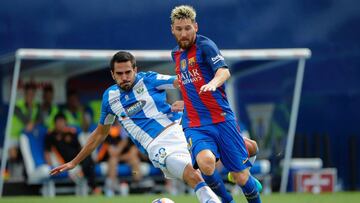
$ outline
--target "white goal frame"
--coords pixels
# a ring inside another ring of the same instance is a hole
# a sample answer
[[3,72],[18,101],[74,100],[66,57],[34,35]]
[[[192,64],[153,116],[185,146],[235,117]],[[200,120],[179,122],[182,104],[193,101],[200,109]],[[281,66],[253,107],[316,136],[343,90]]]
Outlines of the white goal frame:
[[[260,49],[238,50],[221,50],[222,54],[227,61],[263,60],[286,61],[298,61],[295,85],[291,110],[290,122],[288,131],[284,163],[282,174],[281,186],[280,190],[282,193],[286,192],[291,158],[298,114],[302,86],[306,60],[311,57],[311,51],[305,47],[301,49]],[[2,153],[0,177],[0,197],[2,196],[4,179],[3,175],[5,170],[5,167],[8,156],[9,139],[12,126],[11,119],[12,121],[15,106],[17,90],[22,60],[77,60],[88,61],[109,60],[117,50],[84,50],[62,49],[18,49],[15,54],[15,61],[14,70],[12,78],[11,93],[7,118],[4,141],[3,153]],[[172,60],[170,50],[129,50],[136,58],[137,61],[158,61],[171,62]],[[228,86],[229,99],[234,110],[233,85]],[[234,81],[234,78],[230,81]]]

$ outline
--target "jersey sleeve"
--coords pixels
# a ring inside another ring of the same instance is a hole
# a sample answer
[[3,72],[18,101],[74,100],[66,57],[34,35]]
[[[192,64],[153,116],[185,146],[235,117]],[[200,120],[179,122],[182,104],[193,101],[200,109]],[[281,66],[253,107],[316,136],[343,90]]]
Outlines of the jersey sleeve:
[[173,86],[174,81],[176,78],[176,76],[167,75],[161,74],[154,72],[151,71],[147,73],[146,79],[151,85],[157,89],[161,90],[168,89],[172,89],[176,88]]
[[204,58],[208,65],[210,65],[214,72],[216,72],[219,68],[223,67],[227,68],[228,67],[225,61],[223,56],[221,55],[220,51],[214,42],[208,40],[204,42],[203,41],[202,48]]
[[111,109],[108,100],[108,92],[105,92],[103,96],[101,108],[100,118],[99,123],[103,125],[112,125],[115,120],[116,116]]

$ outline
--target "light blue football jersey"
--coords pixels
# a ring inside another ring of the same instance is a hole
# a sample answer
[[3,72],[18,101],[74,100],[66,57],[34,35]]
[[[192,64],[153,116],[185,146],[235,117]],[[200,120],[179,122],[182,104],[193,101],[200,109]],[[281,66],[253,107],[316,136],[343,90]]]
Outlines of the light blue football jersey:
[[103,95],[100,122],[101,124],[106,125],[112,124],[116,117],[124,129],[128,132],[129,136],[142,152],[147,152],[144,151],[151,142],[155,138],[164,130],[164,128],[181,118],[181,113],[171,112],[171,106],[166,101],[166,89],[174,88],[173,83],[176,78],[175,76],[163,75],[152,71],[148,72],[138,72],[132,89],[128,91],[124,91],[117,85],[113,85],[106,90]]

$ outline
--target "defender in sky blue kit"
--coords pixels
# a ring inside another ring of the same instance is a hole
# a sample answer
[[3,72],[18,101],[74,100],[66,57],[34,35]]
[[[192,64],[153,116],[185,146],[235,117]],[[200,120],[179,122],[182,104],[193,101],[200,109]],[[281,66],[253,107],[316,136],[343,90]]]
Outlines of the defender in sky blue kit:
[[178,84],[175,76],[162,75],[154,72],[145,72],[137,73],[135,57],[128,52],[120,51],[113,56],[110,64],[112,77],[116,82],[116,84],[108,88],[103,95],[100,121],[98,125],[79,154],[71,161],[52,170],[50,174],[56,174],[65,170],[72,169],[95,149],[106,137],[113,122],[117,119],[122,126],[128,133],[129,136],[142,152],[146,153],[154,166],[160,168],[163,172],[166,178],[176,178],[184,181],[195,190],[199,202],[204,203],[219,203],[220,201],[213,191],[209,188],[202,178],[200,173],[192,167],[190,154],[187,148],[187,143],[181,127],[177,121],[181,116],[179,113],[171,112],[171,107],[166,101],[166,94],[165,89],[174,88]]
[[116,116],[123,127],[129,134],[129,136],[141,151],[145,152],[150,143],[166,128],[180,119],[181,114],[175,112],[171,112],[171,106],[166,102],[166,94],[165,89],[174,88],[173,85],[175,78],[174,76],[161,75],[154,72],[141,72],[136,75],[133,88],[129,91],[125,91],[119,88],[118,85],[114,85],[106,90],[103,96],[100,121],[102,125],[112,124]]

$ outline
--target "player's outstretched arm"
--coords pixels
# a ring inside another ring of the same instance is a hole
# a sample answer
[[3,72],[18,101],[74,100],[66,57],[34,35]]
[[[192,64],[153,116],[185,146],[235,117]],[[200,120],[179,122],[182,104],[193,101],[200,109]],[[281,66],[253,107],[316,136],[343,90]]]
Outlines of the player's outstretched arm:
[[207,84],[203,85],[200,89],[199,95],[200,94],[203,92],[211,91],[215,91],[216,89],[217,88],[221,86],[229,77],[230,79],[230,72],[228,68],[226,68],[222,67],[217,70],[213,79]]
[[55,175],[64,171],[73,169],[76,165],[77,165],[89,155],[90,155],[93,150],[102,142],[104,141],[109,132],[110,126],[111,125],[103,125],[99,124],[95,130],[92,133],[87,141],[85,145],[73,160],[57,167],[53,169],[50,171],[50,175]]

